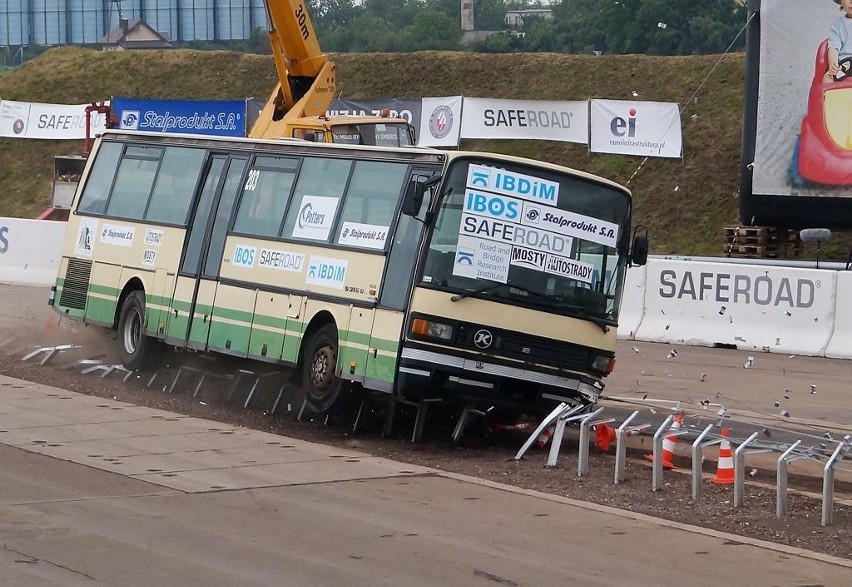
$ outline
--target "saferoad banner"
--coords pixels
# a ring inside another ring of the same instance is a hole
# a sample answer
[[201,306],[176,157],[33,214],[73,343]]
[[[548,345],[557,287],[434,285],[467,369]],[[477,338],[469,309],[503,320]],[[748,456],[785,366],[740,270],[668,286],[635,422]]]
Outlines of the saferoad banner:
[[190,134],[241,137],[246,135],[246,100],[214,101],[186,100],[156,100],[121,98],[114,97],[112,101],[112,108],[121,129],[154,132],[172,132]]
[[[760,44],[755,146],[753,166],[752,193],[758,195],[782,195],[852,197],[852,106],[852,21],[841,6],[830,0],[762,0],[760,7]],[[830,47],[837,50],[837,72],[830,72]]]
[[544,101],[472,98],[464,97],[463,102],[463,111],[460,135],[462,139],[517,139],[550,140],[588,144],[588,101]]
[[679,106],[675,103],[639,101],[591,100],[591,131],[590,150],[594,152],[656,157],[678,158],[682,156],[682,133]]
[[[89,104],[67,105],[0,100],[0,137],[38,139],[86,139],[86,108]],[[91,136],[105,129],[106,119],[103,114],[92,112],[89,123]]]
[[422,99],[420,129],[417,138],[417,146],[442,147],[458,147],[462,114],[462,96],[454,96],[452,97],[434,97]]

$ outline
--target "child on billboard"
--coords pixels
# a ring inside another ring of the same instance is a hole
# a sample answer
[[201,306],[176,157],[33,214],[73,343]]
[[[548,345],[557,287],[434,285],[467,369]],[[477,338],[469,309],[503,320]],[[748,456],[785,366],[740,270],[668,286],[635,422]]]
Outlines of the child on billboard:
[[823,79],[825,83],[843,79],[851,73],[852,65],[852,0],[832,0],[839,5],[844,14],[835,20],[829,31],[827,53],[828,68]]

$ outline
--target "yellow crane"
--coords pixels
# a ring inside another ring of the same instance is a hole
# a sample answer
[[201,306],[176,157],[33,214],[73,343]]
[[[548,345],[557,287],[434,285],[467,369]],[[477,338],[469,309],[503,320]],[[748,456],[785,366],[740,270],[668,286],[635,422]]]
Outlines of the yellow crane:
[[269,24],[269,36],[279,81],[249,133],[253,138],[298,138],[319,142],[404,146],[414,145],[414,134],[412,126],[405,119],[386,116],[328,116],[327,112],[332,102],[336,87],[336,66],[321,50],[307,8],[302,0],[265,0]]

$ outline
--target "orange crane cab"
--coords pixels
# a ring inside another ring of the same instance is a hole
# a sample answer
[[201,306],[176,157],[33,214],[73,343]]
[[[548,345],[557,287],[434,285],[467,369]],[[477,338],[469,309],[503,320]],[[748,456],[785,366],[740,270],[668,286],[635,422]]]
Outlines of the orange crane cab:
[[413,128],[406,120],[387,116],[326,116],[336,90],[335,64],[322,53],[307,9],[302,0],[264,0],[270,25],[269,36],[279,81],[249,133],[252,138],[299,138],[321,142],[333,142],[355,144],[410,146],[414,144]]

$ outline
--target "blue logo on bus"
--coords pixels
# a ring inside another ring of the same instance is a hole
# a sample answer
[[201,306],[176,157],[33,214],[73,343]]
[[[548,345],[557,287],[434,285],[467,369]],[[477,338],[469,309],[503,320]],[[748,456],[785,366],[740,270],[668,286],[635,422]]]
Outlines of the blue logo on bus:
[[255,258],[256,248],[237,245],[235,248],[233,256],[233,264],[236,265],[246,267],[253,267]]

